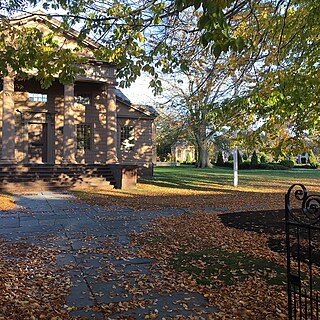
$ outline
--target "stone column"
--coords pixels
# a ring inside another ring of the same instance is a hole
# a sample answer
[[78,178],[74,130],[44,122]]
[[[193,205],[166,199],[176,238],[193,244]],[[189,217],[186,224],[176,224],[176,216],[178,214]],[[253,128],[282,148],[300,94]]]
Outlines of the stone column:
[[14,93],[14,78],[10,76],[5,76],[3,80],[2,108],[2,148],[1,163],[13,164],[16,163],[15,156],[15,116]]
[[73,84],[69,85],[64,85],[64,115],[63,138],[63,163],[76,163],[75,158],[76,138],[76,134],[74,120],[74,85]]
[[107,155],[106,160],[107,164],[113,164],[118,162],[117,153],[117,117],[116,102],[116,98],[115,85],[112,84],[104,87],[103,91],[108,91],[106,92],[107,98],[106,112],[107,132]]

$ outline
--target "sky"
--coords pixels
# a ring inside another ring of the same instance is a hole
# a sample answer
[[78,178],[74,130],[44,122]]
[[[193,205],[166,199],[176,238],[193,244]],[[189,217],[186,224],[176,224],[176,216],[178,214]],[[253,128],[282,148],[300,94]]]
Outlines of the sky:
[[130,88],[119,88],[129,99],[131,102],[135,104],[150,105],[154,106],[156,98],[154,96],[151,88],[149,88],[149,81],[150,81],[147,76],[148,75],[143,75],[137,79],[135,83],[132,84]]

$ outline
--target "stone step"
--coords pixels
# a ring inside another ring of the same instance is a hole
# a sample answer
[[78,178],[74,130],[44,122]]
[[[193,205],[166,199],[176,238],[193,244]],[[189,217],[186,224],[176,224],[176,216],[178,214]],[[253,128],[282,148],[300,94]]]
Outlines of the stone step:
[[0,189],[8,191],[12,190],[21,189],[43,190],[55,188],[92,188],[109,189],[114,188],[115,181],[111,171],[107,166],[91,165],[15,165],[0,165]]
[[40,180],[35,181],[13,182],[0,183],[0,191],[10,192],[25,191],[42,191],[56,189],[75,189],[79,190],[84,189],[92,189],[109,190],[114,188],[114,185],[107,181],[96,183],[77,181],[71,183],[70,181],[52,181],[48,182]]
[[98,177],[96,176],[105,177],[113,177],[112,173],[108,172],[103,173],[99,172],[74,172],[70,171],[52,172],[47,171],[31,172],[17,172],[11,171],[13,172],[6,172],[8,173],[0,172],[0,178],[11,177],[24,177],[41,176],[46,177],[44,176],[50,177],[63,175],[76,176],[85,176]]

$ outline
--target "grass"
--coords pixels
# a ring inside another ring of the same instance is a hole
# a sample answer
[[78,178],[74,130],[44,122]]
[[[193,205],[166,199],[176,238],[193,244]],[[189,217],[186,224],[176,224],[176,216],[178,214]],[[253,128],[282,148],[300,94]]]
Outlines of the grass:
[[[217,187],[229,190],[234,190],[233,183],[233,173],[232,169],[215,167],[211,169],[197,169],[190,166],[182,166],[178,167],[160,167],[155,169],[154,179],[150,180],[142,180],[142,184],[149,184],[161,187],[177,188],[199,190],[211,190]],[[290,170],[239,170],[239,185],[237,190],[250,190],[252,187],[265,190],[270,188],[279,187],[287,187],[294,183],[303,182],[310,185],[316,185],[320,178],[320,170],[294,169]]]
[[192,275],[199,284],[208,285],[212,284],[217,287],[217,283],[223,283],[226,285],[231,285],[237,282],[242,282],[249,277],[258,276],[263,279],[269,284],[274,285],[283,285],[286,280],[286,269],[272,262],[266,260],[253,258],[241,252],[230,252],[216,248],[212,248],[188,253],[181,252],[170,260],[171,265],[179,272],[186,272]]
[[163,167],[155,168],[154,177],[149,179],[142,179],[138,184],[136,189],[124,190],[96,191],[81,191],[77,192],[78,197],[90,203],[98,204],[106,206],[115,206],[130,207],[134,209],[144,209],[170,207],[191,207],[195,208],[214,207],[222,207],[232,211],[241,208],[245,210],[251,206],[264,206],[269,209],[283,208],[284,195],[290,186],[295,183],[304,183],[311,191],[320,191],[319,181],[320,177],[320,170],[295,169],[282,171],[270,170],[241,170],[239,173],[239,187],[233,187],[233,174],[232,169],[228,168],[197,169],[191,166],[181,166],[179,167]]

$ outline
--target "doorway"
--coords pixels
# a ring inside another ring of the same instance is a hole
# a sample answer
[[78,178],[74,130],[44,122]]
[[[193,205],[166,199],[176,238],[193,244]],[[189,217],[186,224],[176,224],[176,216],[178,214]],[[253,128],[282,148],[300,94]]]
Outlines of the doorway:
[[48,128],[47,123],[28,123],[28,163],[48,163]]

